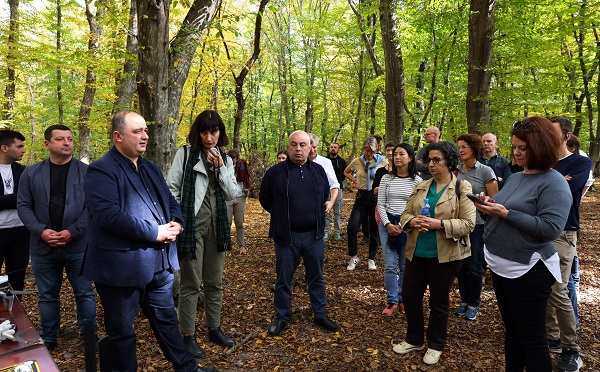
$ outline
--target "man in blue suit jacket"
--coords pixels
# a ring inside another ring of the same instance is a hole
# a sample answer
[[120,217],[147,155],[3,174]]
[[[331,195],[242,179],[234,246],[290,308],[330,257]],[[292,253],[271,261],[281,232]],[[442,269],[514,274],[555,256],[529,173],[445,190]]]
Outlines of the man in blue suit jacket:
[[89,213],[89,243],[83,271],[84,277],[94,281],[104,309],[106,332],[111,342],[112,371],[137,371],[136,348],[136,338],[133,324],[137,311],[138,303],[148,319],[164,355],[173,365],[175,371],[200,371],[192,355],[186,351],[178,326],[172,295],[173,271],[179,269],[175,239],[183,229],[180,207],[170,192],[158,166],[142,157],[148,142],[148,129],[143,117],[133,112],[125,111],[115,114],[112,120],[113,147],[102,157],[89,167],[84,187]]
[[30,233],[30,248],[32,269],[39,292],[38,304],[42,329],[40,335],[49,350],[56,347],[60,324],[60,293],[64,270],[75,294],[80,335],[83,335],[85,318],[93,320],[95,329],[96,307],[95,295],[91,282],[80,275],[83,258],[87,242],[87,211],[84,204],[83,183],[87,169],[87,165],[74,158],[73,136],[70,129],[63,125],[52,125],[45,130],[45,145],[49,153],[49,158],[25,169],[21,177],[17,199],[17,208],[19,216]]

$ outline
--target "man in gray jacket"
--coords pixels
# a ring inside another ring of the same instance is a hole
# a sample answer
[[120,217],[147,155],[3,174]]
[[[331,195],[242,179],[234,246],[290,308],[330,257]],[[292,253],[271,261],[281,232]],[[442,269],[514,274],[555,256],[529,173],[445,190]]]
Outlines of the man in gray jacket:
[[31,234],[30,241],[31,265],[39,293],[38,304],[42,329],[40,335],[49,350],[55,348],[60,327],[60,292],[64,270],[75,294],[80,335],[83,335],[85,319],[92,319],[96,330],[96,304],[94,291],[91,282],[80,276],[81,267],[87,242],[87,213],[83,189],[84,178],[88,166],[73,157],[73,137],[70,129],[63,125],[52,125],[46,129],[44,142],[49,154],[49,158],[25,169],[21,177],[17,198],[17,208],[20,219]]

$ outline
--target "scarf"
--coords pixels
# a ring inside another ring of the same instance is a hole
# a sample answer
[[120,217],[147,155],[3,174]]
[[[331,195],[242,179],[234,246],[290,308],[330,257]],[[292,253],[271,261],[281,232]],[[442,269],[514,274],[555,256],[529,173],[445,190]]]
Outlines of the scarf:
[[368,163],[365,158],[364,154],[360,156],[360,157],[364,166],[365,166],[365,171],[367,175],[367,190],[371,191],[371,181],[372,177],[374,180],[377,166],[382,162],[384,158],[382,155],[378,154],[374,154],[374,157],[375,163],[373,164]]
[[[178,236],[177,243],[177,247],[179,258],[193,260],[197,259],[196,255],[195,218],[194,208],[195,198],[195,187],[196,175],[193,168],[200,160],[200,152],[191,150],[189,158],[187,156],[187,147],[184,145],[184,170],[181,203],[181,210],[185,225],[189,227]],[[217,251],[220,252],[231,250],[230,235],[225,199],[223,191],[217,182],[216,198],[217,202],[216,236],[217,240]],[[219,150],[225,163],[226,161],[226,155]]]

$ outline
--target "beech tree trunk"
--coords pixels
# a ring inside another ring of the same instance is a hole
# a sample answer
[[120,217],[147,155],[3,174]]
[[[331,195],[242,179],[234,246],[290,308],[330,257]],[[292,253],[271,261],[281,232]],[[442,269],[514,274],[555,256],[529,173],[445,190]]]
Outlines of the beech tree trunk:
[[494,13],[496,5],[496,0],[471,0],[470,7],[469,28],[469,59],[468,82],[466,102],[466,110],[468,129],[468,133],[478,133],[487,131],[479,126],[489,127],[491,123],[489,96],[491,80],[491,62],[493,54],[493,36],[495,27],[494,18]]
[[9,0],[10,18],[8,37],[8,51],[6,56],[7,74],[7,84],[5,88],[5,96],[6,100],[5,105],[5,111],[3,117],[6,120],[14,120],[15,79],[16,49],[19,27],[18,11],[19,1],[17,0]]
[[188,12],[176,36],[170,42],[169,33],[169,14],[170,0],[138,0],[137,6],[138,26],[138,65],[137,84],[140,107],[140,113],[148,122],[150,139],[146,157],[156,163],[166,176],[177,148],[177,121],[183,87],[188,76],[192,60],[203,33],[215,15],[219,2],[218,0],[195,0]]
[[[117,99],[113,108],[113,114],[121,110],[131,109],[131,104],[135,92],[136,84],[135,78],[136,78],[138,38],[137,37],[138,33],[137,10],[136,0],[131,0],[130,9],[129,20],[127,32],[127,42],[126,47],[125,62],[123,66],[123,70],[118,81],[118,88]],[[109,133],[109,138],[111,137]]]
[[386,115],[386,141],[391,141],[397,143],[402,142],[404,130],[404,112],[405,84],[402,52],[398,32],[396,9],[398,8],[398,4],[396,0],[380,0],[380,21],[385,62],[386,87],[385,87]]
[[102,17],[98,14],[104,7],[95,8],[90,0],[85,0],[86,10],[86,16],[90,29],[90,33],[88,43],[88,57],[85,89],[80,108],[78,121],[79,137],[79,158],[86,163],[90,161],[89,156],[90,135],[89,120],[92,106],[94,101],[96,89],[96,79],[95,68],[99,57],[98,55],[99,41],[102,31],[99,20]]

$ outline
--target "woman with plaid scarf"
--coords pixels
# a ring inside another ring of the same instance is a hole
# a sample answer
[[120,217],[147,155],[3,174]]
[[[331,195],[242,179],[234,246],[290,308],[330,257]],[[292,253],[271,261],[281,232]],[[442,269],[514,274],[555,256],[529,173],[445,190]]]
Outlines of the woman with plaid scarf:
[[219,148],[228,144],[228,139],[223,121],[216,111],[206,110],[197,117],[188,134],[189,148],[185,146],[177,151],[167,179],[170,190],[181,206],[186,229],[178,236],[177,245],[180,267],[180,286],[178,312],[180,327],[187,349],[197,358],[205,358],[205,353],[196,341],[195,332],[198,299],[204,291],[204,305],[210,340],[226,347],[235,346],[235,341],[221,331],[221,314],[223,287],[222,283],[226,251],[231,249],[226,202],[235,198],[237,184],[232,160]]

